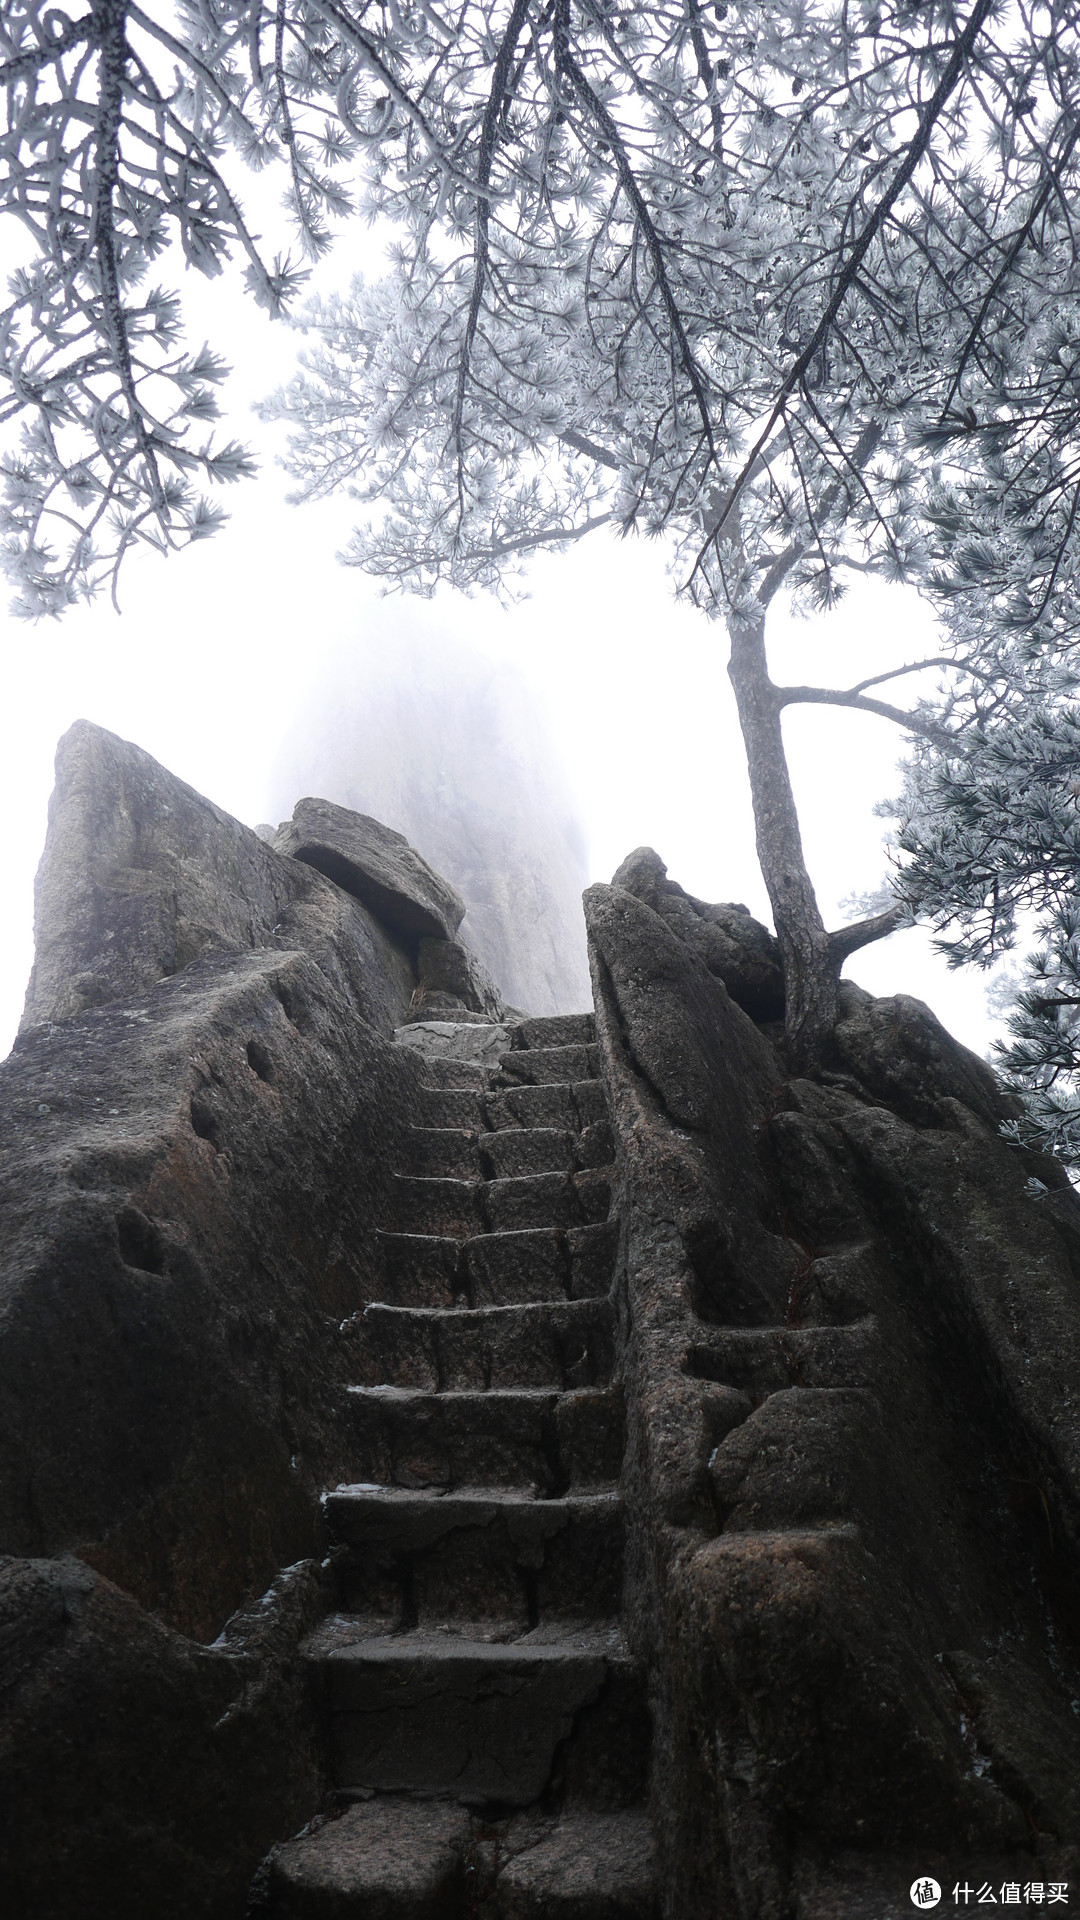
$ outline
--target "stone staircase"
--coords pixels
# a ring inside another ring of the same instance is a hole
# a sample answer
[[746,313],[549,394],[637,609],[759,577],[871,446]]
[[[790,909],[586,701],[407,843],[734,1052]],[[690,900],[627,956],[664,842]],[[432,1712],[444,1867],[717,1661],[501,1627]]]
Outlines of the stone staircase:
[[611,1282],[618,1227],[609,1219],[611,1140],[589,1016],[525,1020],[494,1067],[463,1059],[425,1059],[424,1119],[397,1183],[395,1216],[383,1234],[387,1295],[347,1325],[356,1379],[348,1397],[356,1480],[325,1497],[338,1605],[306,1646],[328,1722],[336,1813],[274,1851],[260,1876],[259,1913],[321,1920],[652,1920],[656,1907],[646,1795],[650,1731],[642,1677],[621,1637],[623,1408],[613,1373]]

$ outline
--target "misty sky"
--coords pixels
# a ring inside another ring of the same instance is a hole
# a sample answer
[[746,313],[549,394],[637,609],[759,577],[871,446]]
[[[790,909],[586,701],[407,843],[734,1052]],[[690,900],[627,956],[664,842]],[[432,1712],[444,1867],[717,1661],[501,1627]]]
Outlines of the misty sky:
[[[189,313],[189,345],[208,337],[233,361],[224,426],[260,449],[263,472],[225,497],[234,517],[218,538],[167,561],[140,554],[124,570],[119,618],[104,601],[34,627],[2,615],[6,697],[2,718],[4,940],[0,944],[0,1054],[13,1039],[31,959],[32,879],[43,842],[54,743],[75,717],[84,716],[142,745],[178,775],[250,825],[267,817],[281,739],[344,650],[371,649],[390,657],[416,631],[446,636],[519,670],[550,737],[582,824],[591,878],[607,879],[630,848],[655,845],[675,878],[704,899],[740,900],[767,920],[767,905],[756,863],[741,746],[725,672],[725,630],[673,598],[662,546],[600,534],[565,554],[540,556],[530,568],[528,600],[507,611],[488,598],[382,599],[366,576],[335,563],[353,518],[347,500],[298,509],[285,505],[288,480],[273,463],[283,433],[258,423],[250,407],[289,372],[298,340],[224,280],[208,283],[166,258],[159,278],[182,287]],[[874,802],[894,790],[903,737],[884,720],[806,707],[787,714],[785,727],[810,867],[829,923],[845,918],[843,896],[876,887],[886,870]],[[779,605],[770,615],[770,654],[776,678],[846,685],[890,663],[935,652],[930,613],[911,591],[860,581],[836,613],[809,622],[792,620]],[[981,974],[948,972],[921,931],[912,931],[856,955],[846,971],[874,992],[911,991],[926,1000],[958,1037],[983,1052],[992,1031]],[[378,272],[378,240],[365,232],[320,267],[319,286],[326,290],[358,266]]]

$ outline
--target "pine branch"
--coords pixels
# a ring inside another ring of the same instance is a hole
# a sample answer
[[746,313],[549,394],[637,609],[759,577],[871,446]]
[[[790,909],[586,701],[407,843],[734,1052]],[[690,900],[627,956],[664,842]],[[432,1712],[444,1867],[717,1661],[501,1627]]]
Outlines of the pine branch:
[[700,551],[693,572],[697,574],[711,545],[715,548],[731,508],[745,486],[754,463],[773,432],[792,392],[804,379],[831,330],[834,321],[886,217],[913,176],[928,147],[932,131],[957,84],[983,25],[994,9],[998,0],[977,0],[968,24],[957,42],[941,80],[924,112],[905,158],[857,240],[809,342],[785,376],[767,419],[730,493],[728,506]]
[[827,705],[853,709],[889,719],[906,731],[946,748],[954,745],[954,736],[947,730],[925,717],[911,713],[853,690],[828,689],[806,686],[775,687],[775,695],[781,707],[797,704]]
[[912,924],[912,911],[902,902],[881,913],[830,932],[828,936],[829,950],[834,963],[841,964],[854,952],[887,937],[902,926]]

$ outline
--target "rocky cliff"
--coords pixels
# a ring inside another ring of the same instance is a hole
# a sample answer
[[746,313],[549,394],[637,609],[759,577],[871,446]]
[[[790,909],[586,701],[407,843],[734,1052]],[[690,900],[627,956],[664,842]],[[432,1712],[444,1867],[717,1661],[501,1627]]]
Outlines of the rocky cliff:
[[[38,957],[22,1035],[0,1077],[0,1888],[18,1920],[239,1920],[248,1902],[272,1915],[467,1914],[494,1920],[899,1920],[916,1874],[992,1888],[1076,1884],[1080,1866],[1080,1206],[1058,1166],[1017,1152],[999,1133],[1009,1109],[991,1074],[914,1001],[845,990],[832,1061],[813,1082],[785,1071],[775,943],[742,909],[694,901],[644,848],[586,898],[596,1024],[516,1021],[459,936],[463,901],[397,833],[313,800],[269,846],[123,741],[82,725],[63,741],[38,902]],[[460,1640],[472,1694],[412,1753],[401,1707],[359,1710],[376,1681],[416,1707]],[[503,1805],[459,1720],[486,1713],[517,1798]],[[599,1611],[602,1627],[567,1649],[566,1606]],[[467,1750],[460,1794],[437,1772]]]

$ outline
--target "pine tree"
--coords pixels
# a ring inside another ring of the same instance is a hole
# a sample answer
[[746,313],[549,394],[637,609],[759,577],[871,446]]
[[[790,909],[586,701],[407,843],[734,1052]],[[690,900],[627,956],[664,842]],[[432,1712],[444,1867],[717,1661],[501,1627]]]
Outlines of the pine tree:
[[1053,675],[1043,672],[1024,676],[1018,667],[1013,678],[1011,708],[959,734],[947,750],[928,744],[908,767],[897,838],[898,884],[915,913],[940,929],[939,946],[953,966],[971,963],[987,969],[1019,943],[1035,938],[1010,1015],[1011,1042],[998,1045],[999,1065],[1025,1098],[1026,1118],[1011,1129],[1025,1140],[1080,1166],[1080,729],[1080,709],[1070,697],[1074,681],[1063,667]]
[[[786,706],[828,702],[886,715],[943,752],[1002,698],[1020,655],[1061,654],[1068,629],[1077,511],[1070,456],[1080,318],[1073,242],[1078,132],[1075,8],[796,0],[679,0],[646,8],[605,0],[513,0],[448,8],[432,0],[350,11],[335,0],[191,0],[181,33],[126,0],[100,0],[81,19],[19,0],[5,15],[9,202],[39,238],[40,266],[17,285],[4,322],[9,415],[27,421],[23,452],[9,463],[8,539],[29,612],[50,610],[114,572],[133,539],[175,544],[209,531],[214,512],[191,495],[192,477],[232,478],[245,456],[196,437],[213,410],[217,363],[180,356],[169,297],[137,290],[169,230],[204,272],[238,250],[257,298],[278,307],[297,289],[297,268],[263,263],[240,213],[231,159],[286,158],[301,250],[317,258],[340,217],[380,217],[398,236],[388,276],[308,312],[316,350],[275,405],[295,423],[292,461],[304,495],[349,486],[365,510],[349,557],[394,586],[508,589],[529,552],[578,540],[602,524],[666,537],[685,593],[729,628],[731,676],[747,749],[761,862],[784,957],[792,1058],[808,1064],[826,1047],[845,955],[898,924],[903,904],[854,927],[826,931],[804,861],[780,728]],[[847,689],[774,686],[766,665],[765,614],[779,589],[828,606],[852,568],[923,582],[949,606],[938,701],[897,708],[871,689],[927,662],[905,663]]]

